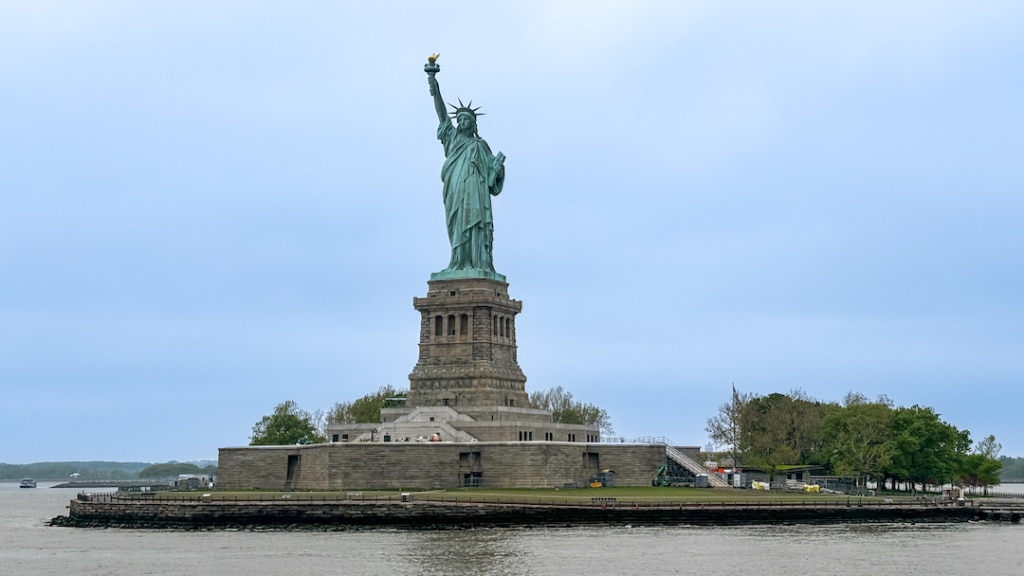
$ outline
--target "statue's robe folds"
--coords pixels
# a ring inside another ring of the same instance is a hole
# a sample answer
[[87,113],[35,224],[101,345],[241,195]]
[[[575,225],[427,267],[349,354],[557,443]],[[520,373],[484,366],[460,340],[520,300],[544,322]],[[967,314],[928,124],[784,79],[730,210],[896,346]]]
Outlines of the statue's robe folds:
[[450,119],[446,118],[438,127],[438,137],[443,145],[446,158],[441,173],[447,228],[452,250],[450,263],[447,270],[473,270],[494,271],[492,259],[493,221],[490,196],[501,193],[504,179],[504,168],[492,153],[486,141],[476,136],[467,136],[459,132]]

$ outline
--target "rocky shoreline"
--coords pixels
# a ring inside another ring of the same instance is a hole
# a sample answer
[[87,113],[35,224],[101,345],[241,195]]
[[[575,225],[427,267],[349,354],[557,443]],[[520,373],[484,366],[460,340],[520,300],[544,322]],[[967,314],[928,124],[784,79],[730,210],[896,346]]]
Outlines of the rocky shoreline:
[[432,502],[301,502],[273,501],[251,502],[221,501],[169,502],[132,500],[96,502],[72,500],[68,515],[53,518],[49,525],[66,527],[201,530],[243,530],[266,529],[307,530],[340,530],[382,528],[427,529],[458,529],[463,528],[604,525],[729,525],[843,523],[946,523],[982,520],[1005,520],[1019,522],[1021,513],[1001,513],[979,507],[928,505],[834,505],[830,506],[781,504],[752,506],[683,504],[673,505],[548,505]]

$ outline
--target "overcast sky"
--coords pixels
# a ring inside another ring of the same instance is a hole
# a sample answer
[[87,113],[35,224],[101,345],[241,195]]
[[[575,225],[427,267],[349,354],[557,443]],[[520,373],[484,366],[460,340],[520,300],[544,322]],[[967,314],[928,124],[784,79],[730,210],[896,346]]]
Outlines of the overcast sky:
[[246,445],[253,424],[285,399],[315,411],[389,385],[405,389],[417,356],[419,316],[411,304],[449,259],[439,176],[443,155],[423,67],[427,54],[440,52],[442,94],[483,106],[480,135],[507,156],[505,189],[495,200],[495,265],[524,307],[517,321],[519,357],[530,391],[558,386],[609,411],[617,437],[655,436],[704,447],[706,422],[736,389],[761,394],[799,389],[818,400],[838,402],[851,391],[929,407],[977,441],[993,433],[1008,456],[1024,456],[1024,124],[1024,3],[1013,1],[660,2],[622,1],[469,2],[7,1],[0,10],[0,463],[99,459],[153,461],[215,459],[218,447]]

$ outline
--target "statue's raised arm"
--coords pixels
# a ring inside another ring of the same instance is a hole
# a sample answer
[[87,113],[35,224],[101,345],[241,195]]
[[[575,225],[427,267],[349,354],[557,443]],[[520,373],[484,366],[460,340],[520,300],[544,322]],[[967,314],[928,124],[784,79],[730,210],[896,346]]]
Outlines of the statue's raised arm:
[[433,98],[435,109],[438,116],[439,122],[444,122],[447,116],[447,113],[443,99],[440,93],[439,85],[436,79],[436,73],[440,71],[440,67],[435,63],[440,54],[433,54],[428,57],[428,63],[423,67],[428,76],[428,83],[430,94]]
[[[464,278],[486,278],[503,281],[505,277],[495,272],[492,260],[493,228],[493,217],[491,209],[491,196],[497,196],[503,187],[505,173],[504,164],[505,156],[500,152],[496,155],[492,153],[486,141],[479,136],[477,129],[478,108],[463,104],[461,98],[450,114],[447,110],[436,79],[439,68],[436,54],[430,56],[424,69],[428,76],[428,83],[439,122],[437,137],[444,148],[445,160],[441,172],[447,229],[451,247],[451,258],[447,269],[431,275],[432,280]],[[449,116],[454,117],[454,125]]]

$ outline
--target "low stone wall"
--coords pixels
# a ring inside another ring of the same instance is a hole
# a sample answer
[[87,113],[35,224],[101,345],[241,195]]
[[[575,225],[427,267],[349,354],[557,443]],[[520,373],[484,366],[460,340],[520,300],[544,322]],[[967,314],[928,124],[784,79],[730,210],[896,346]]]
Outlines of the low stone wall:
[[417,502],[290,502],[286,501],[234,502],[85,501],[71,500],[68,516],[54,518],[50,523],[55,526],[197,529],[239,529],[272,528],[336,530],[377,527],[399,527],[419,529],[543,525],[569,526],[592,524],[615,525],[731,525],[793,523],[880,522],[961,522],[983,518],[983,511],[972,507],[904,506],[701,505],[693,504],[642,506],[610,503],[590,505],[535,505]]

